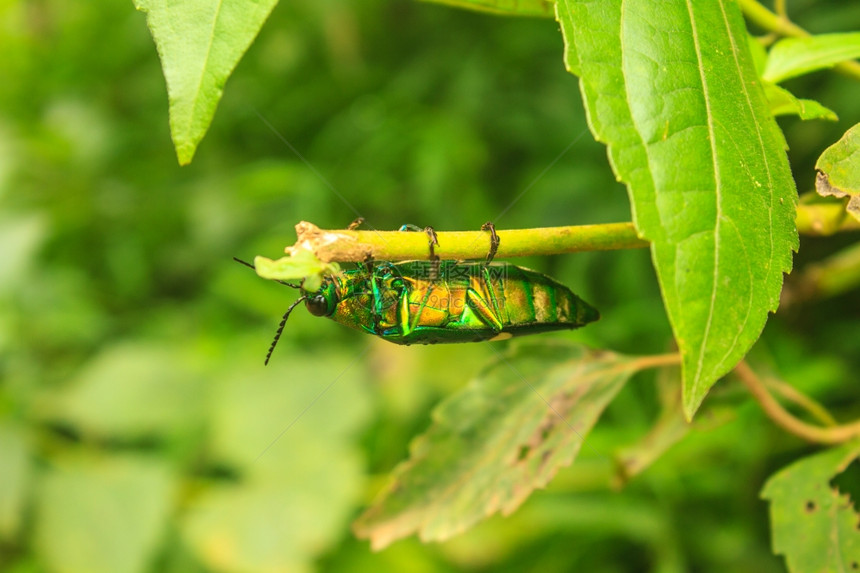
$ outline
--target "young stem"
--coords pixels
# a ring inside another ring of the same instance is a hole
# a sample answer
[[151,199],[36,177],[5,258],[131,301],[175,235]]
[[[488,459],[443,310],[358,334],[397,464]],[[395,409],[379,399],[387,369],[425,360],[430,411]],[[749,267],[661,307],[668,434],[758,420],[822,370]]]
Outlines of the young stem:
[[675,366],[681,364],[681,355],[678,353],[668,353],[668,354],[644,356],[638,357],[631,362],[631,366],[637,370],[643,370],[651,368],[656,368],[664,366]]
[[808,265],[800,272],[790,277],[786,282],[781,299],[781,305],[787,306],[815,299],[823,299],[839,295],[854,289],[860,284],[860,242],[848,247],[825,259],[813,264]]
[[823,425],[829,427],[837,426],[838,424],[827,409],[819,403],[808,396],[802,393],[792,386],[780,380],[769,378],[765,378],[763,381],[766,387],[777,394],[784,399],[794,403],[794,404],[803,409],[811,416],[816,419]]
[[813,192],[802,195],[797,207],[796,224],[800,234],[815,236],[827,236],[842,232],[856,231],[860,229],[860,221],[847,213],[845,201],[839,200],[823,200]]
[[[429,255],[428,235],[420,232],[361,230],[323,230],[310,223],[302,222],[296,225],[298,240],[294,246],[286,248],[289,254],[299,250],[311,250],[322,262],[361,262],[370,259],[381,261],[394,261],[427,259]],[[496,258],[560,254],[586,251],[643,248],[650,246],[648,242],[639,238],[632,223],[613,223],[609,224],[508,230],[497,230],[500,243]],[[436,231],[438,245],[434,245],[434,252],[440,259],[455,260],[482,259],[486,257],[490,247],[490,233],[486,231],[452,232]]]
[[844,425],[828,427],[822,427],[809,424],[798,419],[782,407],[772,396],[759,378],[746,362],[742,361],[735,369],[734,372],[761,406],[767,416],[775,423],[787,431],[809,442],[828,444],[838,444],[860,436],[860,421]]

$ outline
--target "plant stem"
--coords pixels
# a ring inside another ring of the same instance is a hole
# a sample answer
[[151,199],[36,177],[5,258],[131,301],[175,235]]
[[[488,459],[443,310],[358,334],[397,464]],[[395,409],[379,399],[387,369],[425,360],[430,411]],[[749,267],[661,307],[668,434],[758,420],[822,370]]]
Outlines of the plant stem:
[[[311,250],[322,262],[362,262],[370,258],[379,261],[423,260],[429,257],[428,237],[424,233],[395,231],[361,230],[323,230],[309,222],[301,222],[295,226],[299,238],[294,246],[286,248],[289,254],[295,249]],[[649,242],[638,237],[633,222],[527,229],[501,230],[497,232],[501,241],[497,256],[503,258],[539,255],[553,255],[587,251],[644,248],[649,246]],[[860,229],[860,224],[852,217],[846,216],[844,204],[837,202],[802,203],[798,207],[796,220],[800,234],[825,235]],[[442,260],[475,260],[485,258],[489,249],[490,235],[488,231],[467,231],[447,232],[441,231],[437,233],[439,244],[434,247],[434,253]]]
[[654,368],[664,366],[675,366],[681,364],[681,357],[680,353],[667,353],[667,354],[644,356],[639,357],[630,363],[631,367],[637,370],[642,370],[650,368]]
[[831,200],[834,198],[822,198],[812,192],[802,195],[797,207],[796,224],[800,234],[815,236],[828,236],[840,232],[860,230],[860,221],[847,213],[845,201],[841,200]]
[[739,3],[742,11],[747,18],[763,29],[785,36],[800,37],[804,37],[810,35],[804,29],[791,22],[788,18],[780,16],[772,12],[755,0],[740,0]]
[[838,425],[830,413],[820,404],[808,396],[802,393],[792,386],[780,380],[769,378],[765,378],[763,381],[766,387],[779,395],[783,398],[792,402],[815,418],[825,426],[833,427]]
[[[739,0],[740,7],[747,19],[764,29],[784,36],[797,37],[806,37],[810,36],[809,32],[790,21],[787,17],[778,15],[770,11],[755,0]],[[835,69],[854,78],[860,79],[860,63],[853,61],[847,61],[836,65]]]
[[815,299],[823,299],[844,294],[860,285],[860,242],[848,247],[821,261],[808,265],[799,272],[787,279],[781,299],[781,305],[788,306]]
[[[323,230],[310,223],[301,222],[296,227],[298,239],[295,245],[286,249],[289,254],[301,249],[311,250],[322,262],[361,262],[371,258],[378,261],[426,260],[429,256],[428,236],[424,233],[395,231]],[[501,243],[496,256],[500,258],[571,253],[584,251],[644,248],[650,243],[639,238],[632,223],[612,223],[608,224],[497,231]],[[482,259],[486,257],[490,246],[490,233],[486,231],[448,232],[436,232],[438,242],[433,251],[441,259],[455,260]]]
[[735,369],[734,372],[761,406],[767,416],[775,423],[787,431],[809,442],[828,444],[838,444],[860,436],[860,421],[844,425],[834,426],[825,428],[806,423],[798,419],[782,407],[772,396],[759,378],[746,362],[742,361]]

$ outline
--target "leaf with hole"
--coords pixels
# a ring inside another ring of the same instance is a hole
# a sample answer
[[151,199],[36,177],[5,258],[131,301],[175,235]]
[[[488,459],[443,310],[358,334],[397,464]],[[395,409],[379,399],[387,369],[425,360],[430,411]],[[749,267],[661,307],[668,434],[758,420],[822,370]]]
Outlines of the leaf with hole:
[[762,492],[762,497],[770,501],[771,523],[774,553],[785,555],[791,573],[853,571],[860,569],[860,517],[849,496],[831,485],[831,480],[860,455],[860,442],[855,441],[803,459],[778,472],[767,481]]
[[504,354],[460,392],[451,396],[435,409],[430,429],[411,444],[409,459],[398,466],[388,487],[353,526],[358,537],[370,539],[374,548],[381,548],[400,538],[416,533],[425,541],[447,539],[495,513],[510,514],[525,501],[534,489],[544,487],[560,468],[572,462],[582,446],[584,439],[605,408],[633,373],[632,359],[608,352],[590,351],[578,346],[548,344],[544,345],[521,345]]
[[860,221],[860,124],[856,124],[847,131],[840,140],[829,147],[823,152],[817,161],[815,166],[818,173],[816,179],[816,190],[821,196],[849,197],[846,208],[847,212]]

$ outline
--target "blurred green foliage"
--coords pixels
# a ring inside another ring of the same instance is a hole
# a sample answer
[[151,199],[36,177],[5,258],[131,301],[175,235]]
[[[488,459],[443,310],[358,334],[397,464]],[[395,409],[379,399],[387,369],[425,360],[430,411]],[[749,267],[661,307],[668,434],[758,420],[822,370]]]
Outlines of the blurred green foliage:
[[[610,491],[611,453],[644,435],[659,410],[651,378],[629,384],[607,410],[576,463],[509,518],[495,517],[448,543],[424,545],[410,538],[378,554],[352,538],[348,524],[379,490],[414,435],[428,426],[428,409],[475,374],[495,354],[483,344],[403,349],[296,311],[268,368],[261,364],[278,319],[296,293],[258,278],[229,257],[279,256],[300,219],[342,228],[360,213],[376,228],[394,229],[406,222],[446,229],[477,229],[487,219],[509,228],[630,220],[626,192],[612,177],[604,150],[587,132],[576,80],[563,70],[561,38],[553,21],[496,18],[436,6],[378,0],[281,3],[229,82],[211,130],[189,167],[179,168],[169,137],[164,79],[143,17],[127,3],[11,0],[0,4],[0,415],[0,569],[11,572],[266,571],[781,571],[782,560],[771,555],[765,505],[757,495],[767,477],[806,447],[773,427],[733,384],[718,384],[708,401],[718,420],[696,430],[620,492]],[[521,261],[555,276],[602,310],[602,321],[566,337],[633,355],[666,351],[671,338],[647,251],[631,251]],[[858,387],[845,384],[860,369],[856,297],[846,295],[776,315],[754,352],[755,357],[846,419],[857,416]],[[799,187],[812,188],[814,158],[860,117],[853,80],[825,72],[788,82],[794,93],[821,101],[840,115],[839,124],[783,120]],[[812,31],[840,31],[860,23],[860,5],[792,2],[792,17]],[[796,262],[800,267],[845,245],[850,238],[804,240]]]

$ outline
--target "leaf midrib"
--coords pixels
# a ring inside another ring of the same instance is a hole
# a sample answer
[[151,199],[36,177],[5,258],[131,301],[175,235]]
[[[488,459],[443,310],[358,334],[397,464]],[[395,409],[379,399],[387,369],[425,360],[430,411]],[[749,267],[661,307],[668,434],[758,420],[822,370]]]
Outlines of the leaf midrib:
[[[744,95],[744,102],[747,106],[751,116],[755,116],[747,84],[743,80],[742,68],[738,59],[739,47],[736,43],[727,19],[724,2],[720,1],[720,8],[723,20],[729,33],[727,35],[732,47],[731,53]],[[754,120],[756,138],[759,144],[759,148],[767,177],[766,188],[772,199],[774,185],[772,172],[767,155],[764,151],[765,145],[762,134],[761,125]],[[753,305],[754,285],[750,290],[750,299],[747,304],[746,311],[742,326],[737,332],[730,348],[723,356],[717,367],[721,368],[726,358],[737,343],[739,337],[745,331]],[[772,261],[775,250],[773,228],[773,209],[769,206],[767,210],[768,220],[768,233],[769,247],[768,260]],[[768,265],[765,281],[765,289],[770,282],[770,277],[773,270],[773,265]],[[755,177],[751,175],[750,180],[755,182]],[[746,245],[743,245],[746,253]]]
[[196,114],[201,95],[203,91],[203,79],[209,66],[210,59],[215,36],[215,32],[222,8],[224,0],[218,0],[212,20],[211,31],[203,64],[200,69],[200,73],[198,78],[197,87],[194,92],[190,113],[187,119],[187,130],[190,131],[193,126],[194,117]]
[[693,378],[695,390],[694,395],[699,395],[705,351],[710,334],[714,314],[714,310],[719,273],[720,257],[720,237],[722,214],[721,179],[719,164],[717,159],[713,119],[709,95],[709,88],[703,67],[701,48],[699,40],[699,34],[690,0],[685,0],[691,25],[691,37],[694,44],[706,112],[708,130],[712,161],[714,169],[714,177],[716,204],[716,218],[714,231],[714,266],[709,309],[704,331],[703,341],[700,348],[696,371]]

